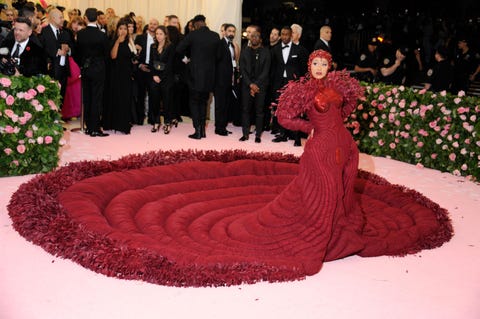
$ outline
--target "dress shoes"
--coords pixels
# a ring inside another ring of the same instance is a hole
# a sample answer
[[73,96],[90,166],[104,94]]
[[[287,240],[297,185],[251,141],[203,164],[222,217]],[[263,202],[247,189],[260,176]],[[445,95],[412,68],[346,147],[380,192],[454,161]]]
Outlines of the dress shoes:
[[288,137],[284,135],[280,135],[276,137],[271,141],[275,143],[282,142],[286,142],[288,139]]
[[261,143],[261,138],[257,136],[256,138],[255,136],[255,143]]
[[302,146],[301,145],[301,141],[299,140],[295,140],[294,145],[296,147]]
[[215,129],[215,134],[223,136],[228,136],[228,134],[229,134],[227,130]]
[[240,141],[244,142],[242,141],[247,141],[249,138],[249,136],[244,136],[246,135],[242,136],[239,140]]
[[92,137],[105,137],[110,135],[106,133],[105,133],[102,131],[93,131],[88,134]]

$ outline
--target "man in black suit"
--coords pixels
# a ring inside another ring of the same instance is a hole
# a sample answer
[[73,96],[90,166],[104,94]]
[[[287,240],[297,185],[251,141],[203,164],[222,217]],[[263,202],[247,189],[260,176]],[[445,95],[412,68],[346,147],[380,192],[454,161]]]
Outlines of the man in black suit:
[[65,94],[67,83],[67,79],[69,75],[69,63],[68,56],[72,44],[70,35],[67,31],[62,30],[64,22],[63,13],[57,9],[52,9],[49,13],[49,24],[42,29],[41,36],[40,38],[47,55],[48,61],[48,70],[51,77],[59,81],[60,85],[61,85],[60,92],[62,100],[62,105]]
[[108,40],[106,34],[99,30],[96,24],[97,16],[97,9],[93,8],[88,8],[85,12],[85,16],[87,20],[87,27],[78,31],[75,49],[76,62],[81,66],[82,92],[84,111],[84,117],[87,128],[87,134],[93,137],[103,137],[108,135],[101,130],[101,119],[106,68],[105,64],[108,53]]
[[227,136],[229,132],[226,128],[228,123],[228,115],[231,103],[233,84],[234,67],[236,67],[234,46],[232,42],[235,36],[236,28],[233,24],[224,24],[225,32],[224,30],[225,36],[220,41],[218,48],[218,58],[216,67],[215,86],[214,96],[215,98],[215,134]]
[[[12,39],[6,40],[2,44],[3,46],[8,48],[10,53],[10,58],[15,62],[15,75],[21,75],[29,77],[37,75],[46,74],[47,70],[47,63],[44,50],[38,41],[34,41],[35,35],[32,34],[32,24],[29,18],[19,17],[15,22]],[[4,62],[8,59],[5,57],[3,61]]]
[[[291,80],[296,80],[305,75],[307,71],[308,51],[302,47],[294,44],[291,40],[292,31],[290,26],[284,26],[281,31],[281,44],[273,47],[272,51],[271,72],[272,94],[275,102],[278,98],[279,94],[278,90],[280,89]],[[280,134],[271,141],[275,142],[283,142],[287,141],[289,132],[279,125],[275,114],[272,119],[272,132],[278,131]],[[275,111],[276,107],[274,105],[273,110]],[[296,140],[296,146],[299,141]]]
[[219,39],[218,33],[212,31],[207,27],[205,22],[206,18],[202,15],[198,15],[193,18],[195,30],[189,33],[179,44],[176,49],[179,54],[188,56],[190,59],[190,77],[189,81],[190,93],[190,108],[192,120],[195,132],[188,136],[193,139],[200,139],[206,137],[205,130],[207,104],[210,92],[213,92],[215,85],[215,77],[216,59],[218,51]]
[[321,50],[319,49],[329,52],[332,56],[333,61],[332,64],[331,69],[337,69],[338,64],[335,57],[334,52],[333,52],[330,44],[332,37],[332,30],[330,26],[326,25],[325,25],[320,28],[320,36],[318,40],[316,42],[314,46],[314,50]]
[[250,46],[245,47],[240,54],[240,70],[242,77],[241,93],[242,111],[242,130],[243,134],[239,141],[244,141],[249,140],[251,109],[254,105],[255,113],[255,143],[260,143],[263,130],[264,120],[264,106],[266,94],[268,86],[271,57],[270,50],[262,46],[260,33],[254,30],[250,35]]
[[[146,32],[140,35],[135,38],[135,44],[139,52],[138,62],[138,68],[135,74],[135,79],[137,87],[137,93],[135,99],[135,109],[134,120],[137,125],[143,125],[145,117],[145,98],[150,88],[150,81],[152,77],[151,71],[149,68],[150,56],[150,46],[154,43],[155,31],[159,25],[159,21],[153,17],[149,22],[148,27]],[[154,125],[154,120],[150,112],[148,113],[148,123]]]

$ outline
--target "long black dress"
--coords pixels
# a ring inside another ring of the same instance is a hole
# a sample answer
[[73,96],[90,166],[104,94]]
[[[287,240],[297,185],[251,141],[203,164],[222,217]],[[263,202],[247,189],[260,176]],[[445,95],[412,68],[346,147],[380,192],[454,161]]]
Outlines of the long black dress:
[[[107,77],[106,96],[103,117],[103,128],[106,130],[113,130],[122,132],[126,134],[130,134],[131,124],[131,110],[133,103],[133,74],[132,53],[128,45],[128,39],[119,44],[118,51],[116,59],[110,59]],[[111,41],[110,49],[114,47],[115,40]]]

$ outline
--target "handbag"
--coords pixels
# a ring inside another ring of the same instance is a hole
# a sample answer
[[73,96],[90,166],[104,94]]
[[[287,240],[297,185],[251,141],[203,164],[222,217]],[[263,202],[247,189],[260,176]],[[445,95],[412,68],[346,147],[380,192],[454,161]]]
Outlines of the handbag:
[[153,62],[153,66],[156,71],[161,71],[165,70],[166,64],[157,60],[154,60]]

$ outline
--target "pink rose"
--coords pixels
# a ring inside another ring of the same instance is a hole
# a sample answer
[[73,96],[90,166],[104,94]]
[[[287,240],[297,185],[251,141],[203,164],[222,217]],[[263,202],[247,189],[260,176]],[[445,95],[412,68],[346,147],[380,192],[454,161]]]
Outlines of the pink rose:
[[404,126],[406,130],[410,130],[411,126],[410,124],[405,124],[405,126]]
[[11,118],[16,114],[12,111],[14,110],[9,109],[5,109],[4,113],[10,118]]
[[10,155],[12,153],[12,149],[8,148],[5,148],[4,151],[6,155]]
[[8,78],[3,77],[1,78],[0,79],[0,84],[4,87],[9,87],[11,84],[11,80]]
[[8,95],[6,98],[6,104],[10,106],[14,104],[15,100],[15,99],[12,95]]
[[436,159],[438,155],[439,154],[434,153],[432,155],[431,153],[431,158],[434,159]]
[[15,132],[13,131],[15,131],[13,127],[9,125],[8,124],[5,128],[5,132],[11,134]]
[[50,136],[46,136],[44,139],[45,144],[51,144],[53,140],[54,139]]
[[425,144],[421,141],[420,140],[417,144],[417,147],[422,148],[424,145]]
[[427,90],[423,89],[418,92],[421,96],[422,95],[425,94]]
[[13,164],[16,166],[19,166],[19,164],[18,160],[13,160],[12,163]]
[[468,145],[471,143],[470,139],[466,138],[468,139],[465,139],[464,143]]
[[39,93],[41,93],[45,92],[45,87],[43,85],[39,84],[36,88]]
[[396,144],[392,142],[392,143],[389,144],[389,146],[391,149],[395,149],[396,148]]
[[21,144],[17,146],[17,149],[18,153],[22,154],[25,153],[26,148],[25,145]]
[[55,103],[53,102],[55,101],[49,100],[48,101],[48,105],[50,106],[51,110],[55,110],[56,112],[57,108],[57,107]]
[[445,97],[447,93],[444,89],[443,91],[440,92],[440,95],[443,97]]
[[457,98],[454,99],[454,103],[457,104],[459,104],[461,101],[461,99],[457,97]]
[[385,96],[383,94],[379,96],[378,99],[380,101],[381,101],[385,100]]
[[458,92],[458,96],[461,97],[465,96],[465,91],[461,90]]
[[456,158],[456,154],[455,153],[451,153],[449,156],[449,159],[453,162],[454,162]]
[[32,118],[32,114],[28,112],[24,111],[24,113],[23,111],[24,117],[27,121],[31,119]]
[[3,90],[1,90],[0,93],[0,97],[4,99],[7,97],[7,93]]
[[[418,168],[423,169],[424,167],[425,166],[421,163],[417,163],[416,166]],[[417,158],[420,158],[421,156],[418,152],[416,155]],[[417,156],[418,153],[419,156]]]
[[32,138],[33,136],[33,132],[31,130],[27,130],[29,131],[26,131],[25,136],[29,138]]
[[416,107],[418,104],[418,102],[416,101],[412,101],[410,105],[412,107]]
[[379,145],[382,146],[384,145],[384,142],[381,138],[378,142]]
[[379,92],[379,88],[377,87],[376,86],[373,90],[374,95],[375,94]]
[[33,99],[34,96],[27,92],[24,94],[24,99],[28,101],[29,100]]
[[18,119],[20,124],[23,125],[25,125],[27,121],[25,118],[26,117],[19,117],[19,119]]
[[361,104],[359,104],[357,108],[359,110],[363,110],[363,105]]
[[37,143],[39,144],[43,144],[44,140],[45,139],[41,136],[37,137]]
[[37,91],[33,89],[30,89],[26,92],[29,94],[34,97],[37,95]]

